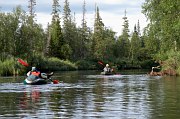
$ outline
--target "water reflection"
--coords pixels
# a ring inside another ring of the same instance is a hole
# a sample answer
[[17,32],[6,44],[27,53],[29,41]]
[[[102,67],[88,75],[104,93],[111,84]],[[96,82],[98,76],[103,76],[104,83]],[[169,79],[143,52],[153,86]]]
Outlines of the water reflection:
[[20,106],[19,104],[20,109],[24,110],[27,109],[25,110],[32,109],[34,106],[35,108],[36,103],[38,103],[39,102],[41,93],[37,87],[32,87],[31,89],[33,90],[29,91],[29,90],[27,87],[23,93],[22,97],[20,97]]
[[93,72],[92,73],[86,72],[62,72],[54,77],[65,82],[62,84],[55,85],[51,84],[38,86],[24,85],[20,82],[12,83],[0,83],[0,102],[2,103],[0,106],[0,118],[11,118],[15,117],[20,118],[70,118],[77,119],[92,118],[115,119],[119,118],[126,119],[154,119],[175,118],[179,118],[180,100],[180,77],[152,77],[142,74],[124,75],[113,77],[101,77],[97,74]]

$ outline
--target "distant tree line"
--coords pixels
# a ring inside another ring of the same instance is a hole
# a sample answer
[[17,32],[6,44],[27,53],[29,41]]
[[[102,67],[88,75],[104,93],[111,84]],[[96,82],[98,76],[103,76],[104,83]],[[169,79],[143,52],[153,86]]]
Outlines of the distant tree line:
[[[116,65],[118,69],[129,68],[149,68],[154,65],[154,61],[166,61],[172,58],[180,62],[180,58],[168,57],[169,52],[172,52],[173,56],[179,54],[174,52],[179,52],[180,41],[179,36],[180,27],[179,14],[180,9],[178,5],[180,1],[176,0],[166,1],[168,0],[146,0],[142,6],[142,10],[150,22],[141,35],[139,22],[138,20],[134,27],[134,31],[130,33],[129,28],[129,21],[125,10],[123,26],[122,33],[117,38],[115,32],[111,29],[106,27],[101,17],[99,7],[95,5],[95,16],[93,29],[89,28],[86,21],[86,1],[84,0],[82,7],[82,14],[83,14],[81,26],[77,26],[75,14],[72,14],[68,0],[64,0],[63,11],[59,11],[61,7],[58,0],[53,0],[52,9],[52,22],[48,24],[46,30],[43,29],[41,24],[39,24],[35,21],[36,16],[35,12],[36,0],[29,0],[29,11],[28,15],[19,5],[10,13],[0,12],[0,60],[2,61],[10,57],[20,57],[31,62],[36,59],[37,55],[45,57],[56,57],[63,60],[68,60],[72,62],[86,63],[90,61],[96,62],[100,60],[106,63],[111,63],[111,65]],[[60,14],[62,14],[63,18],[60,18]]]

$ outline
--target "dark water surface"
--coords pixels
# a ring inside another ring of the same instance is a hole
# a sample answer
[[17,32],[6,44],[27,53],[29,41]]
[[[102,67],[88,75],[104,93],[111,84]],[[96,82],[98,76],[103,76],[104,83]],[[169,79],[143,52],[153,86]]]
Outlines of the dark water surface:
[[180,77],[152,77],[148,76],[144,73],[130,72],[121,72],[121,75],[111,76],[105,76],[99,75],[99,72],[95,71],[74,71],[72,72],[60,72],[55,74],[53,78],[64,82],[59,84],[35,85],[25,85],[21,82],[23,82],[24,76],[18,77],[0,77],[0,118],[13,118],[30,119],[34,118],[47,119],[53,119],[58,118],[67,119],[110,119],[180,119]]

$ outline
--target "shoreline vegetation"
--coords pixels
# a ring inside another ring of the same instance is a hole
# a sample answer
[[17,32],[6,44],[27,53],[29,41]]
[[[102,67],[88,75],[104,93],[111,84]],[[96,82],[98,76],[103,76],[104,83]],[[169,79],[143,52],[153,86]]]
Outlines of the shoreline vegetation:
[[[49,58],[40,56],[36,56],[34,60],[29,60],[28,63],[31,66],[26,67],[19,63],[17,59],[19,58],[12,58],[12,57],[0,62],[0,76],[22,75],[27,74],[25,73],[32,69],[30,68],[33,66],[34,66],[41,71],[45,72],[58,71],[66,71],[85,70],[101,70],[103,69],[103,65],[98,64],[98,61],[94,60],[80,60],[74,63],[68,60],[60,60],[59,58],[53,57]],[[147,74],[153,76],[161,76],[168,75],[172,76],[179,75],[180,73],[180,68],[178,67],[180,64],[180,53],[178,52],[170,51],[172,52],[166,53],[169,55],[162,57],[158,57],[158,59],[164,59],[162,62],[161,60],[157,62],[150,60],[147,64],[147,61],[145,61],[145,63],[142,62],[138,64],[132,64],[132,62],[128,62],[122,61],[118,64],[110,63],[111,67],[117,71],[120,70],[125,70],[140,69],[148,71]]]
[[[131,32],[129,28],[128,12],[124,11],[122,27],[122,32],[118,37],[115,31],[111,28],[104,25],[99,7],[95,4],[94,19],[94,24],[93,28],[87,26],[86,17],[86,0],[84,0],[82,7],[82,20],[81,26],[77,26],[76,16],[71,13],[71,8],[68,0],[65,0],[64,4],[60,5],[58,0],[53,0],[52,7],[52,18],[51,22],[47,24],[47,28],[43,29],[42,24],[38,24],[36,18],[36,0],[28,0],[27,5],[29,11],[24,11],[20,5],[15,7],[12,12],[4,12],[0,10],[0,75],[20,75],[30,70],[30,67],[24,67],[17,62],[18,57],[26,61],[32,66],[36,66],[39,70],[44,72],[55,71],[86,70],[94,70],[101,69],[105,66],[99,64],[98,61],[103,61],[104,65],[107,63],[114,68],[118,70],[129,69],[149,69],[148,75],[180,75],[180,37],[179,33],[180,29],[180,13],[179,0],[173,0],[169,1],[165,0],[146,0],[142,5],[142,12],[147,18],[149,22],[147,26],[143,29],[140,28],[141,22],[138,20]],[[152,67],[160,67],[156,69]],[[62,11],[59,10],[63,7]]]

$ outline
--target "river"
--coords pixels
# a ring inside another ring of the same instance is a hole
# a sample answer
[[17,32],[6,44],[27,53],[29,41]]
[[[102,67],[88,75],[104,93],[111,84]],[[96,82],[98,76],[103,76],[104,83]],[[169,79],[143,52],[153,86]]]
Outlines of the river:
[[31,119],[35,118],[46,119],[56,119],[54,118],[69,119],[180,119],[180,77],[167,76],[163,77],[157,76],[149,76],[142,72],[119,72],[119,74],[114,76],[105,76],[99,75],[100,71],[70,71],[68,72],[59,72],[54,74],[53,78],[62,82],[59,84],[35,85],[25,85],[22,83],[25,76],[13,77],[0,77],[0,118],[3,119],[9,118],[18,119]]

